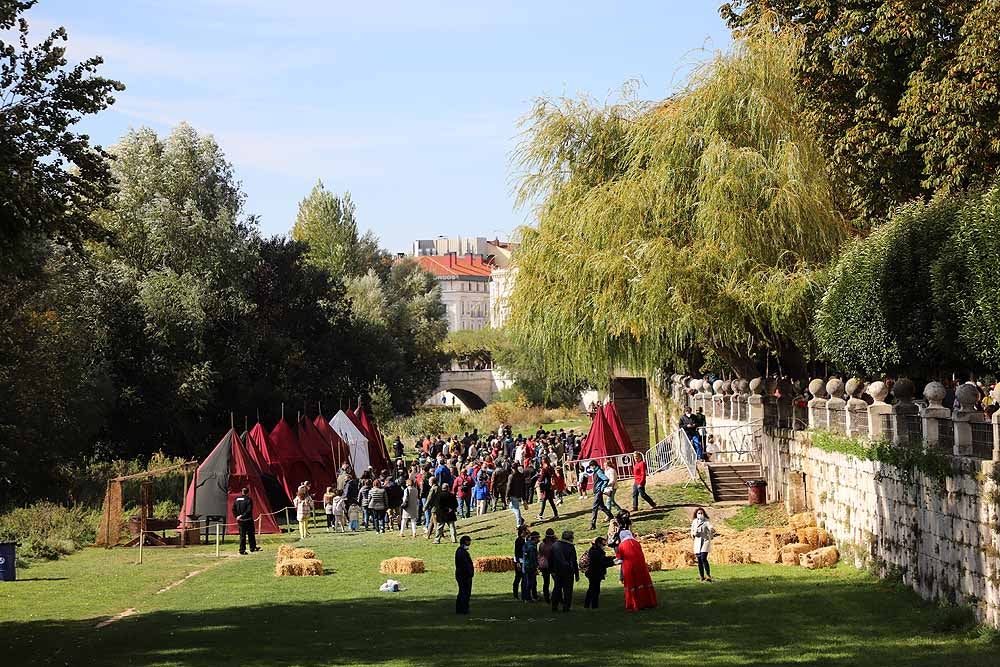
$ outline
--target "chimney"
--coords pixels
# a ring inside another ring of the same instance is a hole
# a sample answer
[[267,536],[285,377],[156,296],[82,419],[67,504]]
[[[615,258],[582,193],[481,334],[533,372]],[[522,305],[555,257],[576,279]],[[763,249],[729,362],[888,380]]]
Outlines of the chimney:
[[456,258],[456,253],[454,252],[449,252],[447,253],[448,261],[448,266],[450,267],[454,267]]

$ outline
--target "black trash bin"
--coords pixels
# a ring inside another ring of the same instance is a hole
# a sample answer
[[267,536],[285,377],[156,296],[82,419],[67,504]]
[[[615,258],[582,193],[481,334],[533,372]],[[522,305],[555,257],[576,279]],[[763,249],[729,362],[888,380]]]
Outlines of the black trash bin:
[[13,542],[0,542],[0,581],[16,581],[16,544]]

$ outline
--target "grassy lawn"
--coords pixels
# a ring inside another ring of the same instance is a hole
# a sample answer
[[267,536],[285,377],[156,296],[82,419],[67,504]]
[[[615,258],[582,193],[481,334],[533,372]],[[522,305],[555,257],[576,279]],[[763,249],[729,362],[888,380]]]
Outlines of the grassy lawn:
[[[998,644],[964,627],[949,630],[955,613],[924,604],[914,595],[844,566],[822,572],[768,565],[717,567],[715,584],[699,584],[692,569],[653,573],[660,601],[659,609],[633,614],[624,613],[622,589],[614,573],[608,577],[598,612],[581,608],[585,584],[578,585],[571,614],[553,614],[545,605],[525,605],[511,598],[511,574],[479,574],[475,578],[471,618],[454,616],[453,546],[393,535],[317,533],[307,543],[323,559],[328,575],[321,578],[274,578],[273,551],[289,537],[266,537],[263,554],[222,559],[218,565],[164,593],[156,594],[164,585],[216,561],[211,547],[145,551],[143,566],[134,565],[135,551],[90,549],[59,562],[37,564],[20,572],[24,580],[0,586],[0,647],[5,649],[5,664],[114,665],[327,665],[366,664],[467,666],[542,662],[548,665],[634,664],[657,665],[823,664],[828,665],[997,665]],[[704,489],[676,487],[653,488],[655,500],[668,507],[640,515],[638,532],[688,524],[683,504],[704,501]],[[461,532],[473,536],[473,556],[510,553],[512,538],[509,512],[461,521]],[[379,594],[378,561],[397,554],[425,558],[427,574],[397,577],[408,590],[395,594]],[[576,528],[579,546],[589,540],[587,505],[572,497],[560,508],[563,520],[540,525]],[[97,631],[97,620],[131,607],[139,612]]]

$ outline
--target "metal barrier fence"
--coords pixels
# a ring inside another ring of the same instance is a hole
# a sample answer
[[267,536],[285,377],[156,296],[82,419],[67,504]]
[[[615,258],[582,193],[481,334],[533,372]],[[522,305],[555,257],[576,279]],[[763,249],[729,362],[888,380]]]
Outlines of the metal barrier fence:
[[951,418],[938,418],[937,421],[938,436],[937,447],[949,451],[953,451],[955,439],[954,432],[954,424]]
[[994,443],[994,425],[990,422],[970,422],[972,438],[972,456],[982,459],[988,460],[992,459]]

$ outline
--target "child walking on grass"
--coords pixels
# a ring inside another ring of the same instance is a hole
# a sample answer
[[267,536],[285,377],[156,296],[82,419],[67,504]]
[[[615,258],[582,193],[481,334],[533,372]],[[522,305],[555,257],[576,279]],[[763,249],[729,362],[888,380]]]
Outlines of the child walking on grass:
[[300,540],[304,540],[309,537],[308,528],[309,519],[313,509],[313,501],[304,487],[300,487],[296,495],[294,502],[296,510],[296,516],[299,524],[300,536]]
[[347,531],[347,516],[345,499],[341,490],[336,490],[332,503],[332,507],[334,526],[334,530],[340,529],[342,533]]

